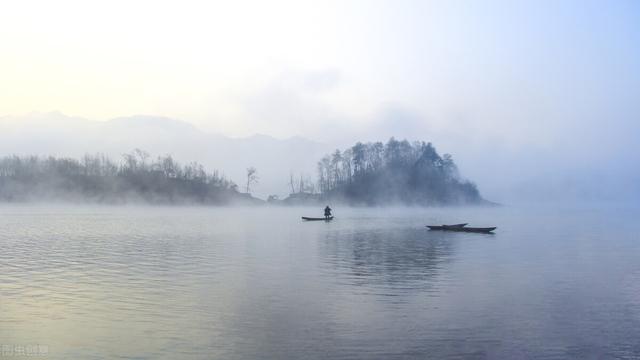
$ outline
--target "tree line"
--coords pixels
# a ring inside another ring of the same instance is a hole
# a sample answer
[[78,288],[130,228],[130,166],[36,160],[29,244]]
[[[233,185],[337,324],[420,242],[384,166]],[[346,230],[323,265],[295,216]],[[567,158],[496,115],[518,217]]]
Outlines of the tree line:
[[407,139],[399,141],[392,137],[387,143],[378,142],[358,143],[342,151],[338,150],[323,157],[318,163],[318,187],[322,198],[341,200],[351,203],[369,205],[387,204],[397,202],[420,205],[454,204],[475,203],[483,202],[476,185],[461,178],[451,155],[447,154],[440,156],[432,144],[419,141],[410,143]]
[[235,184],[217,171],[207,172],[201,164],[193,162],[184,165],[177,162],[169,155],[152,159],[147,152],[138,149],[123,155],[121,161],[115,161],[102,154],[86,155],[80,159],[63,157],[15,156],[0,157],[0,200],[12,201],[63,199],[91,200],[105,202],[122,202],[131,200],[155,203],[184,203],[225,204],[238,199],[251,197],[245,194],[240,194]]

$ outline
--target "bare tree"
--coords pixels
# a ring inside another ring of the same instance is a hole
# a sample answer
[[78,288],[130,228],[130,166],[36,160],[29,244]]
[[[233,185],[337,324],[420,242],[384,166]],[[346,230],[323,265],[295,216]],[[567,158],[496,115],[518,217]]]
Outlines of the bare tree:
[[247,178],[246,189],[246,193],[250,193],[250,186],[253,184],[257,183],[259,178],[257,174],[257,171],[255,167],[250,167],[248,168],[247,169]]
[[294,176],[292,172],[291,171],[290,176],[289,184],[291,187],[291,194],[295,194],[295,185]]
[[138,157],[140,166],[141,166],[142,170],[146,170],[146,162],[150,155],[149,153],[145,151],[138,148],[137,148],[133,151],[136,157]]

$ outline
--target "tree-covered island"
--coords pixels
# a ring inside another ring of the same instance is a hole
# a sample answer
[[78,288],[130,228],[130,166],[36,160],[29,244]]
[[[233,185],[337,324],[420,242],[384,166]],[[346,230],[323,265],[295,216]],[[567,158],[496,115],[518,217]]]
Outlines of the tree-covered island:
[[137,149],[131,153],[124,154],[119,163],[103,155],[85,155],[82,159],[29,156],[24,157],[8,156],[0,159],[0,201],[11,202],[34,201],[85,201],[107,203],[135,202],[161,204],[183,204],[187,203],[221,205],[236,203],[243,203],[247,204],[261,202],[247,194],[239,192],[236,184],[222,176],[218,171],[208,172],[199,163],[180,164],[169,155],[153,159],[144,151]]
[[[248,168],[246,182],[241,193],[238,186],[217,171],[207,172],[202,165],[194,162],[184,165],[177,162],[169,155],[153,158],[144,151],[137,149],[115,161],[104,155],[86,155],[79,160],[65,157],[11,156],[0,158],[0,201],[9,202],[38,201],[84,201],[108,203],[137,202],[159,204],[201,204],[205,205],[260,204],[265,202],[249,195],[251,185],[258,181],[257,170],[253,167]],[[378,142],[358,143],[344,150],[338,150],[321,158],[317,163],[318,177],[317,182],[301,177],[297,182],[290,173],[291,195],[282,201],[271,195],[267,203],[291,205],[315,205],[326,202],[363,206],[406,205],[433,206],[431,205],[491,204],[482,198],[476,186],[461,177],[450,154],[440,156],[431,143],[402,141],[392,138],[386,143]]]
[[440,156],[432,144],[419,141],[410,143],[406,140],[399,141],[392,137],[386,144],[381,142],[358,143],[342,151],[338,150],[323,157],[318,163],[318,194],[294,193],[284,203],[300,203],[312,201],[326,201],[339,202],[355,205],[382,205],[397,204],[431,206],[436,205],[487,204],[491,203],[482,198],[475,184],[463,179],[460,175],[451,155],[447,154]]

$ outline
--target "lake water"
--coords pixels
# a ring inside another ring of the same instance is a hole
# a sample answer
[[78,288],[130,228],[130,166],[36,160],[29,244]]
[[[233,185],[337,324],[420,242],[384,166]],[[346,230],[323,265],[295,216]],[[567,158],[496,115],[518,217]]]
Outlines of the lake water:
[[[4,356],[17,358],[28,351],[49,359],[450,359],[640,359],[640,212],[626,208],[586,206],[578,207],[411,209],[335,209],[335,222],[301,222],[299,216],[321,216],[321,209],[281,208],[123,207],[0,205],[0,342]],[[425,224],[469,222],[477,226],[499,226],[494,235],[427,231]]]

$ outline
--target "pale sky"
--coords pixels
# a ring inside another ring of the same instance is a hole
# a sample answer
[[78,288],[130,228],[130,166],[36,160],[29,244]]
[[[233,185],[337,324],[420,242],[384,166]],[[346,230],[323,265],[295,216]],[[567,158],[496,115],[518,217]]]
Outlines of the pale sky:
[[476,1],[178,1],[13,1],[4,3],[0,12],[0,115],[18,115],[36,111],[57,111],[97,121],[136,114],[160,115],[191,122],[204,130],[238,137],[259,133],[280,137],[301,136],[322,141],[385,139],[393,135],[433,141],[459,157],[471,159],[470,153],[490,152],[565,153],[569,162],[636,162],[640,129],[640,2],[630,0],[598,1],[502,1],[498,0]]

